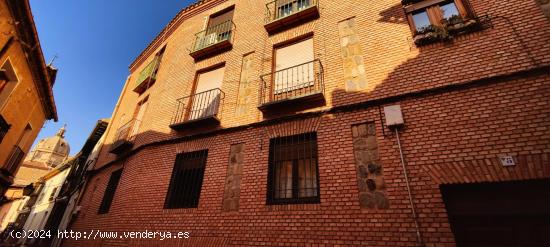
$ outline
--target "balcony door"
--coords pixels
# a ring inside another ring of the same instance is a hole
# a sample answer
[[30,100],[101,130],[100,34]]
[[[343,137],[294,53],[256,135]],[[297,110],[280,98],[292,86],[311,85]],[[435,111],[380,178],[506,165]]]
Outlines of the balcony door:
[[193,120],[215,116],[217,114],[219,106],[221,94],[221,88],[223,80],[225,67],[221,67],[205,72],[201,73],[197,75],[197,82],[196,86],[195,93],[191,98],[191,109],[188,114],[188,120]]
[[232,26],[232,21],[234,13],[234,9],[228,9],[210,16],[206,30],[203,35],[196,44],[195,50],[199,50],[201,49],[220,42],[230,39],[231,32]]
[[15,71],[11,64],[11,61],[8,59],[2,66],[0,69],[0,111],[4,108],[7,103],[10,96],[13,91],[18,83],[18,79],[15,73]]
[[148,97],[146,97],[146,98],[139,102],[134,113],[134,119],[133,125],[130,132],[130,136],[128,137],[133,137],[137,135],[139,132],[139,128],[144,116],[146,110],[148,105]]
[[273,93],[276,99],[279,96],[287,96],[285,95],[280,95],[296,90],[308,87],[313,86],[315,81],[314,66],[313,38],[309,38],[287,46],[275,49],[275,67]]

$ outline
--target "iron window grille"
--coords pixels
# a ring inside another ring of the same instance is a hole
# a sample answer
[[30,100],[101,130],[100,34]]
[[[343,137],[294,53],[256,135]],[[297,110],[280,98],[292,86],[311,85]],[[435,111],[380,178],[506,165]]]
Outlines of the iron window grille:
[[177,154],[173,170],[172,176],[165,203],[165,208],[169,209],[180,208],[197,208],[199,202],[206,164],[208,154],[208,150],[202,150],[198,151]]
[[54,200],[56,193],[58,189],[58,187],[54,187],[56,188],[53,188],[52,192],[50,193],[48,201],[50,201],[50,202]]
[[100,214],[104,214],[109,212],[112,202],[122,174],[122,169],[113,172],[111,175],[107,186],[101,203],[99,209],[98,213]]
[[267,204],[288,204],[311,203],[320,203],[320,196],[318,166],[317,137],[315,132],[308,133],[271,139],[270,144],[267,199]]

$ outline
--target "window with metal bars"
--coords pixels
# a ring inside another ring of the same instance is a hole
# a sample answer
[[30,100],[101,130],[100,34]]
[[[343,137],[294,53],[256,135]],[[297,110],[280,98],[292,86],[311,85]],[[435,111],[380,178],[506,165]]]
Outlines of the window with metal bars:
[[56,193],[58,189],[58,187],[57,187],[53,188],[53,189],[50,194],[49,197],[48,201],[53,201],[55,197]]
[[122,168],[118,170],[113,172],[111,175],[107,186],[100,206],[98,213],[103,214],[108,213],[112,203],[122,172]]
[[180,208],[194,208],[198,207],[199,200],[201,191],[207,158],[208,150],[197,151],[177,154],[174,166],[171,180],[165,203],[165,208],[169,209]]
[[309,203],[320,203],[320,198],[318,169],[317,136],[315,132],[308,133],[284,137],[275,138],[270,140],[270,145],[267,199],[267,204],[286,204]]

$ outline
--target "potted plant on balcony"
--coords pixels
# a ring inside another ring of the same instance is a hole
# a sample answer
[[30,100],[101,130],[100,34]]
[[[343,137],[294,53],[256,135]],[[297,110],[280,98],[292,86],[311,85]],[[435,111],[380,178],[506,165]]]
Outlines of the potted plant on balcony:
[[441,20],[441,25],[437,26],[431,25],[423,28],[415,33],[414,40],[415,45],[421,46],[441,41],[448,41],[454,38],[454,36],[479,30],[481,26],[479,20],[476,18],[465,18],[455,15],[448,18]]
[[445,40],[449,40],[451,37],[449,34],[448,30],[443,26],[437,26],[432,25],[425,27],[420,29],[420,30],[415,32],[414,39],[414,43],[418,46],[428,45],[429,44]]

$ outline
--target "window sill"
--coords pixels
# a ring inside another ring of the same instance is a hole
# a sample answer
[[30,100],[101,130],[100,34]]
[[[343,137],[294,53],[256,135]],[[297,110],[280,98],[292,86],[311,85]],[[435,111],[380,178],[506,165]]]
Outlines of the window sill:
[[198,209],[198,207],[193,207],[195,208],[163,208],[163,213],[168,214],[184,214],[195,213]]
[[418,47],[424,46],[435,43],[442,42],[447,42],[453,40],[457,36],[480,31],[492,27],[491,18],[487,15],[478,17],[465,20],[459,23],[449,24],[442,27],[436,27],[434,31],[424,33],[416,34],[413,38],[413,43]]
[[266,205],[266,211],[316,211],[321,210],[321,206],[320,203],[308,203],[306,204],[288,204],[270,205]]

